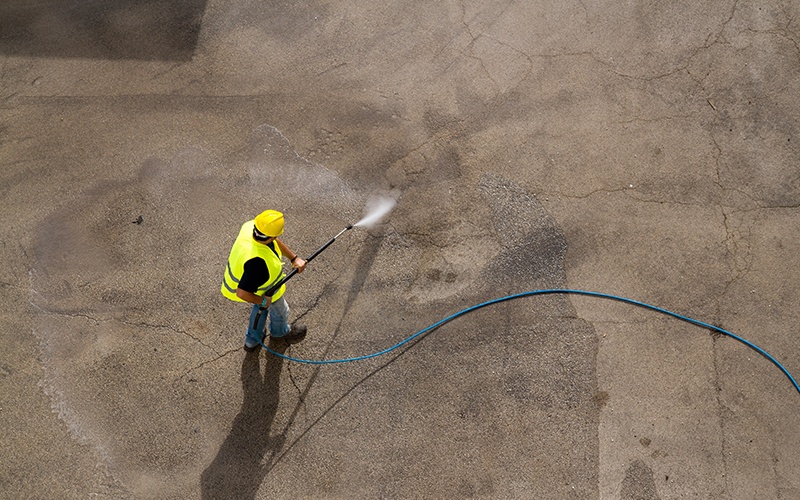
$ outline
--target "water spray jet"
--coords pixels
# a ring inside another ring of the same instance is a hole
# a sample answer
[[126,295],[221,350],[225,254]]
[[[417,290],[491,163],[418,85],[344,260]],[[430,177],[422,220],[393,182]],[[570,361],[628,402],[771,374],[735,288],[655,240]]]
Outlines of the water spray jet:
[[393,209],[396,203],[396,200],[392,198],[377,198],[368,203],[366,209],[367,207],[368,214],[355,224],[354,226],[369,228],[373,226],[389,212]]

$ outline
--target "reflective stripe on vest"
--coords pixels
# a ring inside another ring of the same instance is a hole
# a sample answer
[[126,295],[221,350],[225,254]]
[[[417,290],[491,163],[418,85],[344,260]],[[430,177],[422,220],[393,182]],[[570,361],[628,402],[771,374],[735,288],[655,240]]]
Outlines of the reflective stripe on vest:
[[[252,236],[254,221],[248,221],[242,227],[233,245],[224,274],[221,290],[222,295],[231,300],[239,302],[247,302],[236,296],[236,290],[244,272],[244,264],[249,260],[255,257],[262,258],[266,263],[271,280],[259,287],[255,293],[262,296],[273,284],[283,277],[280,247],[275,243],[275,251],[266,245],[256,242]],[[272,296],[272,300],[276,300],[282,296],[285,290],[285,285],[279,288]]]

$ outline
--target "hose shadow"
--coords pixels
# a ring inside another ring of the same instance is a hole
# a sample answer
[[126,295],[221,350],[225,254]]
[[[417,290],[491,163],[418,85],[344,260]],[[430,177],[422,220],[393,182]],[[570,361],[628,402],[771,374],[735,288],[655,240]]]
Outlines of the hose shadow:
[[270,431],[279,403],[280,379],[283,360],[277,356],[267,355],[264,359],[264,369],[262,374],[260,350],[246,355],[242,363],[241,376],[243,391],[243,400],[241,408],[234,420],[229,434],[212,462],[201,474],[202,499],[220,499],[225,498],[254,499],[264,479],[273,466],[273,462],[284,445],[285,432],[273,437]]
[[[266,472],[267,474],[280,463],[305,436],[310,432],[332,411],[342,402],[349,397],[352,392],[373,377],[391,365],[415,346],[415,345],[428,335],[427,334],[417,338],[404,349],[396,354],[397,355],[371,371],[355,383],[333,402],[312,422],[296,437],[292,440],[290,444],[283,449],[279,455],[275,456],[271,462]],[[285,436],[288,431],[288,426],[282,435]]]

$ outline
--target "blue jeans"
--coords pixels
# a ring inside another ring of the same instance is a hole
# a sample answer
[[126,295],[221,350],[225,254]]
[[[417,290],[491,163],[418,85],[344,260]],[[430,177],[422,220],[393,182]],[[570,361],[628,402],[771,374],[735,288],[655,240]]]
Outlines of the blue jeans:
[[262,342],[265,335],[265,327],[268,316],[269,318],[269,331],[271,336],[277,338],[282,337],[289,333],[291,328],[288,321],[290,312],[289,306],[285,299],[282,297],[270,305],[268,309],[260,311],[260,305],[254,305],[252,309],[245,340],[246,347],[253,347]]

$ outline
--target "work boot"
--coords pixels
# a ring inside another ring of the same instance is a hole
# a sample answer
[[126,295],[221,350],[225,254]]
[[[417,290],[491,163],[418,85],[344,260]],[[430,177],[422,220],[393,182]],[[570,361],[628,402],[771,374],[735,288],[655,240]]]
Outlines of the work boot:
[[294,323],[291,327],[290,331],[284,338],[288,341],[297,341],[301,340],[306,336],[307,330],[306,326],[302,324]]
[[285,335],[281,337],[271,337],[271,339],[276,340],[283,340],[290,344],[295,343],[302,341],[305,337],[307,332],[307,327],[302,324],[295,323],[291,325],[290,331]]

